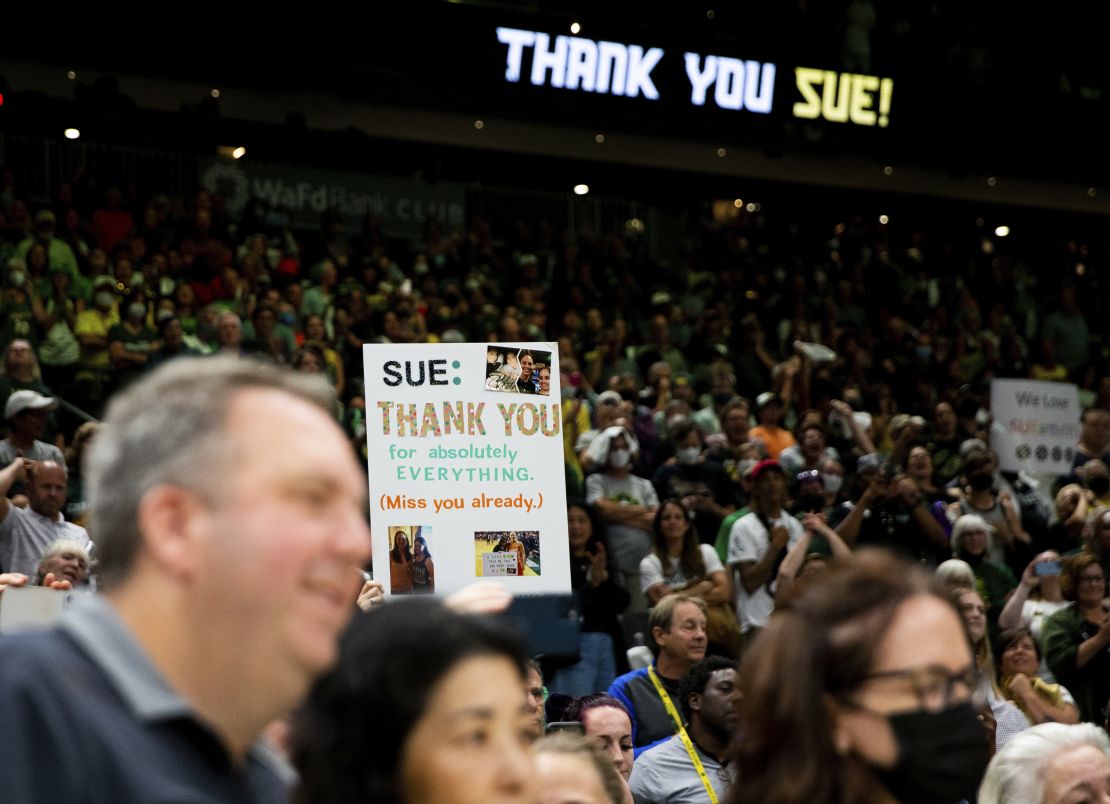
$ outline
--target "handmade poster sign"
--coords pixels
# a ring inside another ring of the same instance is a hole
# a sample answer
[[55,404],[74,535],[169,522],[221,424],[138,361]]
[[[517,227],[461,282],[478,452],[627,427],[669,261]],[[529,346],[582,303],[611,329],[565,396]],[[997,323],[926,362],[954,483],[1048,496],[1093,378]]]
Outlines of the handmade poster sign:
[[555,343],[472,343],[468,344],[364,345],[369,486],[375,577],[384,583],[386,594],[449,593],[480,580],[493,580],[520,595],[570,591],[561,405]]

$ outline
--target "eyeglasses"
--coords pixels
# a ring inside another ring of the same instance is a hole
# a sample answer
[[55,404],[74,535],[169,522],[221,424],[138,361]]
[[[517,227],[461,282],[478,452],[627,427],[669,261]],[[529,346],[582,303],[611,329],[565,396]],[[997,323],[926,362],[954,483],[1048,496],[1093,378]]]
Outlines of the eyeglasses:
[[1091,575],[1079,576],[1078,581],[1081,583],[1097,583],[1101,584],[1105,583],[1105,576],[1101,574],[1097,575]]
[[[920,708],[927,711],[940,711],[955,703],[966,699],[980,684],[983,675],[973,666],[954,672],[940,665],[925,665],[927,666],[880,672],[867,675],[860,679],[860,683],[886,679],[906,679],[911,683]],[[966,692],[966,696],[956,694],[957,686],[962,686]]]
[[527,689],[526,692],[527,696],[533,698],[538,701],[545,702],[548,695],[548,691],[545,685],[542,687],[535,687]]

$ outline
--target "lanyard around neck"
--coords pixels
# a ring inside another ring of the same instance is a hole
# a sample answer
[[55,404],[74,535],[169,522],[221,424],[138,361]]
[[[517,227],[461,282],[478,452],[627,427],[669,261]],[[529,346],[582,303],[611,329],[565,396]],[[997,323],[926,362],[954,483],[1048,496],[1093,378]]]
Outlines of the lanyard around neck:
[[703,763],[694,746],[692,741],[682,723],[681,718],[674,704],[655,671],[653,666],[648,666],[648,675],[667,712],[677,727],[677,734],[682,742],[700,779],[704,786],[711,804],[719,804],[717,795],[710,782]]

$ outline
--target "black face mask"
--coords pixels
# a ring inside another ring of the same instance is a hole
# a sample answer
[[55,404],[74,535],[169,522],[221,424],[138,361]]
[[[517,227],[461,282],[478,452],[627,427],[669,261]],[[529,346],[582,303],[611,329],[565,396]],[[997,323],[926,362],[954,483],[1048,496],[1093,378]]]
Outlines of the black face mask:
[[1091,478],[1088,482],[1088,487],[1097,497],[1104,497],[1110,490],[1110,477],[1106,476],[1098,476]]
[[894,767],[887,769],[875,768],[878,776],[889,792],[902,804],[952,804],[964,799],[973,799],[987,763],[986,736],[970,703],[965,702],[936,713],[920,711],[888,717],[899,749],[899,757]]
[[973,474],[968,477],[968,484],[973,490],[980,491],[986,490],[991,488],[993,484],[993,476],[990,474]]

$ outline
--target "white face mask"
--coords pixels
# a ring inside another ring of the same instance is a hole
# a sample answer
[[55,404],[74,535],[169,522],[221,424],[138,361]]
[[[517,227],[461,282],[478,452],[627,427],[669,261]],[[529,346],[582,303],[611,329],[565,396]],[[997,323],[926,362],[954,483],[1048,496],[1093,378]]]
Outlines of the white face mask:
[[618,469],[627,467],[631,462],[631,453],[626,449],[612,449],[609,455],[609,462],[611,466]]
[[843,483],[843,475],[822,473],[821,476],[824,486],[825,492],[832,494],[836,494],[841,490]]
[[701,453],[700,447],[688,447],[677,450],[676,455],[679,463],[683,465],[692,465],[696,464]]

